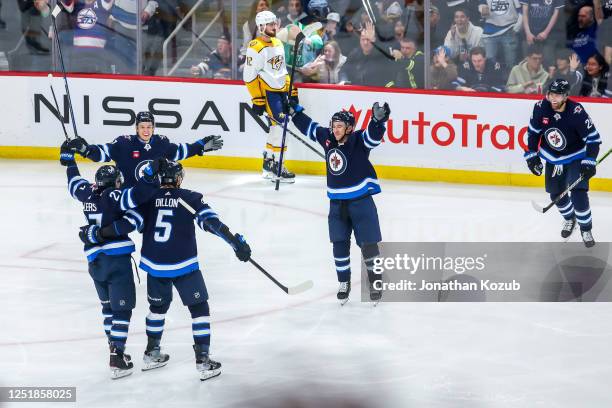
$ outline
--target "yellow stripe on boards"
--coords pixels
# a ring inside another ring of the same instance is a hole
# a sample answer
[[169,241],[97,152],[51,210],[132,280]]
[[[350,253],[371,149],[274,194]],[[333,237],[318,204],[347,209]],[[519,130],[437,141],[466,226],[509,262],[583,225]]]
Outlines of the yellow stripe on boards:
[[[528,174],[521,174],[449,169],[440,169],[394,166],[379,165],[375,166],[378,176],[383,179],[388,179],[429,182],[441,182],[467,184],[495,185],[540,187],[544,185],[544,176],[538,177]],[[262,158],[255,158],[205,155],[192,157],[181,162],[187,167],[233,170],[262,171]],[[0,158],[13,159],[59,160],[59,148],[53,147],[6,146],[0,146]],[[300,174],[325,175],[325,163],[319,162],[288,160],[287,167],[293,172]],[[590,182],[590,189],[598,191],[612,191],[612,179],[596,178]],[[79,160],[85,160],[77,156]]]

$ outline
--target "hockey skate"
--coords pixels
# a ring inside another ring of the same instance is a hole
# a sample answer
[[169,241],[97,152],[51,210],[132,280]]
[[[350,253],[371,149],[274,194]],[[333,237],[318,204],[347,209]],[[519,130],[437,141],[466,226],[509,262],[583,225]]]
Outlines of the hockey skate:
[[265,179],[270,179],[274,177],[273,171],[274,161],[274,157],[272,156],[268,156],[268,153],[264,151],[263,156],[263,160],[262,177]]
[[581,231],[582,238],[584,243],[587,248],[590,248],[594,246],[595,245],[595,241],[592,235],[591,231]]
[[576,219],[575,217],[570,220],[565,220],[562,227],[561,234],[562,238],[566,239],[569,238],[575,228],[576,224]]
[[143,362],[142,371],[146,371],[158,368],[165,366],[168,362],[169,358],[168,354],[161,353],[160,342],[158,339],[149,338],[147,346],[143,356]]
[[374,283],[377,282],[382,282],[380,281],[382,280],[379,279],[372,281],[369,284],[369,289],[370,301],[375,302],[374,305],[375,306],[379,303],[382,297],[382,290],[380,289],[376,289]]
[[351,285],[350,281],[346,282],[340,282],[339,288],[337,294],[337,298],[340,302],[341,306],[347,303],[349,299],[349,295],[351,290]]
[[221,363],[215,361],[210,358],[208,352],[202,350],[202,346],[198,344],[193,345],[194,350],[196,359],[196,367],[200,374],[200,380],[203,381],[221,375]]
[[110,363],[111,379],[116,379],[128,376],[132,374],[133,363],[129,361],[123,351],[119,349],[113,345],[110,351]]
[[[295,174],[287,170],[285,166],[282,166],[282,169],[280,177],[280,183],[295,183]],[[279,162],[272,158],[273,162],[271,181],[275,183],[278,176],[278,170]]]

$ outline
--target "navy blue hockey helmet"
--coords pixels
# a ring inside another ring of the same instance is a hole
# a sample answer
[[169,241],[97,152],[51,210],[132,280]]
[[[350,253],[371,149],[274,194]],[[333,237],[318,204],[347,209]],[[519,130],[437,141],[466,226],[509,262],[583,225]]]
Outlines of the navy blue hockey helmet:
[[114,188],[118,188],[122,185],[124,180],[123,176],[121,172],[116,166],[112,165],[104,165],[97,170],[95,174],[95,184],[99,191],[101,191],[109,187]]
[[162,169],[161,168],[159,173],[160,179],[160,183],[163,185],[170,185],[177,186],[180,184],[178,180],[179,178],[184,179],[184,173],[183,166],[178,162],[173,161],[169,161],[166,167]]
[[143,111],[136,114],[136,125],[137,127],[139,123],[144,122],[149,122],[154,126],[155,124],[154,122],[154,118],[153,114],[147,111]]
[[552,81],[548,88],[548,92],[550,93],[561,94],[569,94],[570,89],[570,85],[568,81],[567,80],[558,78]]
[[330,12],[331,11],[327,0],[309,0],[306,4],[305,10],[308,15],[314,18],[318,21],[324,21],[327,17]]
[[350,126],[354,127],[355,123],[355,118],[352,112],[348,111],[340,111],[333,114],[330,124],[330,128],[331,128],[334,122],[341,122],[345,123],[347,127]]

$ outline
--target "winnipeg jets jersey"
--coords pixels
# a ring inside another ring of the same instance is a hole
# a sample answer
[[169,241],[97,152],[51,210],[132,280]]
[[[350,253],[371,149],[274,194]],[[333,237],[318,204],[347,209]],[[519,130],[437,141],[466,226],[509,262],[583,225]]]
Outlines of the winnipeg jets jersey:
[[[145,202],[156,189],[158,185],[153,183],[148,183],[143,180],[133,187],[120,189],[108,188],[101,192],[97,191],[87,180],[80,176],[79,168],[75,165],[67,167],[68,190],[71,196],[83,204],[83,211],[88,224],[104,227],[123,217],[124,212]],[[135,250],[133,241],[125,234],[113,239],[108,240],[101,244],[85,244],[84,249],[87,259],[90,263],[101,253],[109,255],[122,255],[131,253]]]
[[184,208],[179,202],[180,197],[196,211],[200,228],[208,231],[203,221],[213,219],[218,220],[218,216],[204,201],[202,194],[190,190],[178,188],[159,188],[148,202],[138,208],[127,211],[123,219],[127,221],[115,223],[116,230],[120,233],[127,233],[134,229],[143,233],[140,267],[152,276],[161,277],[177,277],[191,272],[200,269],[198,259],[194,220],[194,215]]
[[380,145],[386,127],[382,124],[371,120],[366,130],[360,130],[353,132],[344,144],[338,144],[330,128],[321,126],[301,111],[293,116],[293,122],[300,131],[314,141],[319,143],[324,149],[326,154],[327,180],[327,194],[330,199],[345,200],[355,199],[367,195],[374,195],[381,191],[375,170],[369,159],[370,151]]
[[549,101],[544,99],[535,104],[528,128],[528,145],[529,151],[525,153],[525,158],[537,152],[543,159],[552,164],[563,164],[587,157],[596,159],[601,142],[601,138],[592,121],[581,104],[568,99],[563,113],[554,111]]
[[144,142],[136,135],[125,135],[117,137],[113,142],[99,145],[89,145],[86,155],[88,159],[98,162],[105,162],[114,161],[124,176],[126,186],[133,186],[140,179],[147,164],[153,160],[162,157],[175,161],[182,160],[200,153],[202,150],[202,145],[196,142],[191,144],[184,143],[178,144],[171,143],[166,136],[154,134],[148,142]]

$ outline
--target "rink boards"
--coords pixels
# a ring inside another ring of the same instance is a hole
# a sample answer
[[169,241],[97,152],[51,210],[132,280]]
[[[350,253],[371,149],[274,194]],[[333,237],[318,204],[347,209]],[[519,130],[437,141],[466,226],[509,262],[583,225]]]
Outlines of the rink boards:
[[[543,179],[529,175],[523,157],[527,124],[536,98],[524,96],[511,97],[488,94],[456,94],[448,92],[402,91],[379,88],[375,90],[356,87],[334,87],[306,84],[300,87],[300,100],[309,115],[323,126],[327,126],[332,113],[342,109],[354,111],[358,128],[366,127],[371,115],[370,109],[374,101],[389,102],[392,112],[383,143],[373,151],[371,157],[380,177],[396,179],[524,186],[541,185]],[[187,162],[189,166],[228,169],[260,169],[265,136],[264,128],[249,111],[250,97],[244,85],[240,81],[224,82],[171,78],[73,75],[68,79],[78,133],[92,143],[109,142],[118,135],[133,133],[134,112],[151,109],[156,117],[156,132],[167,136],[177,143],[190,142],[210,134],[222,134],[225,142],[221,155],[191,158]],[[58,118],[53,114],[53,100],[49,86],[52,82],[63,116],[69,116],[63,81],[60,76],[50,80],[46,74],[5,74],[0,74],[0,109],[3,119],[0,125],[0,157],[56,159],[63,134]],[[612,134],[612,102],[590,98],[581,100],[603,138],[602,152],[612,147],[606,138]],[[299,173],[324,174],[324,165],[318,157],[288,135],[290,169]],[[612,162],[601,166],[592,184],[593,189],[612,191]],[[72,124],[66,123],[68,134],[73,136]]]

